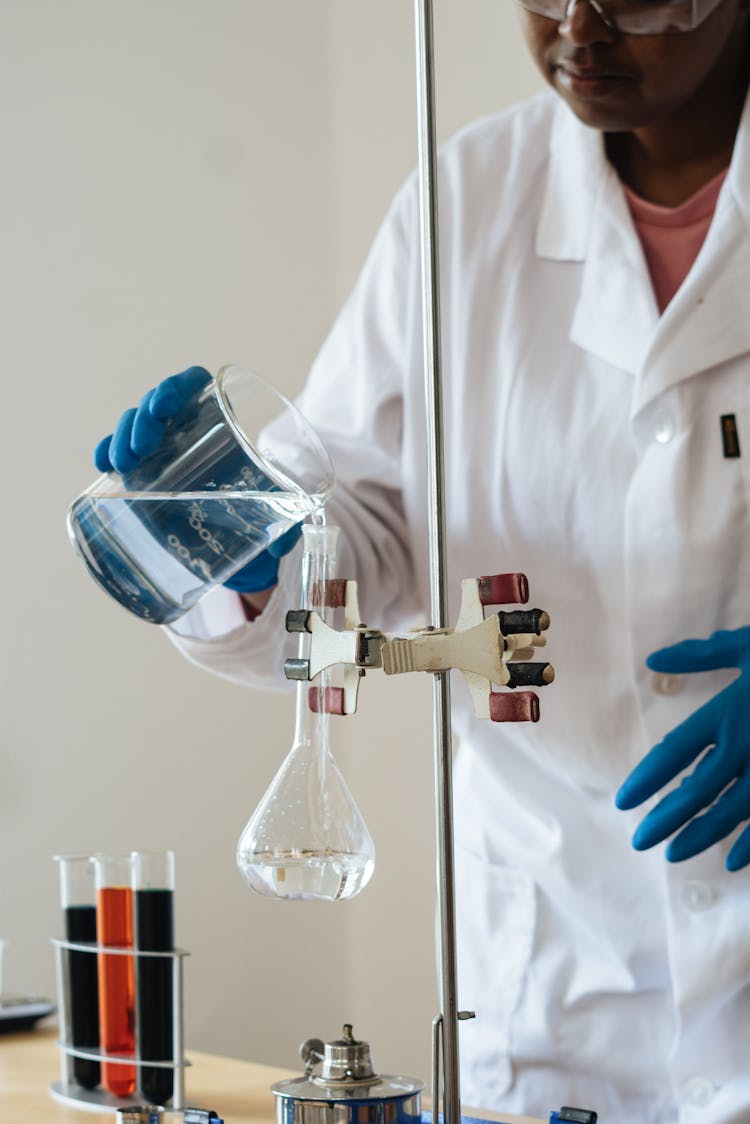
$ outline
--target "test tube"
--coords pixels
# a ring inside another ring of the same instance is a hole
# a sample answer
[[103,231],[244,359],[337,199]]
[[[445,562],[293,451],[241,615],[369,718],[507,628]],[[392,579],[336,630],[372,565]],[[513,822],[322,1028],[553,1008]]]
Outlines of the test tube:
[[[94,1052],[99,1051],[99,1023],[96,942],[96,897],[93,868],[89,856],[55,856],[59,869],[61,901],[64,917],[65,939],[78,944],[91,944],[93,951],[67,950],[69,993],[70,1046]],[[92,1089],[100,1084],[100,1064],[95,1060],[72,1056],[73,1078],[83,1088]]]
[[[134,1008],[134,956],[122,953],[107,953],[100,951],[98,957],[99,1013],[101,1042],[104,1053],[108,1055],[135,1056]],[[94,860],[97,901],[97,937],[99,945],[127,949],[133,947],[133,904],[131,882],[131,861],[129,857],[97,855]],[[128,1096],[135,1090],[136,1070],[133,1063],[102,1060],[102,1082],[108,1091],[119,1096]]]
[[[173,894],[174,886],[174,852],[132,852],[133,886],[135,893],[136,950],[146,952],[171,952],[174,948]],[[173,1035],[173,960],[167,956],[137,956],[137,1031],[140,1057],[148,1061],[174,1062]],[[145,1100],[152,1104],[164,1105],[172,1098],[174,1083],[174,1070],[167,1067],[141,1065],[139,1075],[139,1089]]]

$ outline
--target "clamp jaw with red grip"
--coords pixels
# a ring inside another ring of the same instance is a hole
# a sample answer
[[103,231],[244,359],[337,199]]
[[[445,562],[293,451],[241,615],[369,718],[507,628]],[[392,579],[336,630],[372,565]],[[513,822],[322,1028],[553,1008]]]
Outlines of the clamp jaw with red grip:
[[[287,614],[286,631],[310,633],[309,658],[285,661],[285,675],[292,680],[313,680],[324,670],[340,664],[343,671],[343,686],[326,687],[323,694],[317,687],[310,688],[310,707],[336,714],[350,714],[356,711],[359,682],[367,670],[381,668],[387,675],[418,671],[434,672],[456,669],[464,674],[477,716],[497,722],[539,720],[539,698],[533,691],[517,689],[545,686],[555,678],[551,664],[533,661],[534,649],[545,644],[543,633],[549,626],[549,615],[540,609],[502,609],[485,617],[485,606],[525,604],[528,600],[528,582],[524,574],[515,573],[463,579],[460,613],[454,629],[423,628],[406,634],[389,635],[360,623],[357,582],[339,579],[329,581],[317,594],[317,603],[332,609],[343,609],[343,630],[336,630],[324,621],[318,610],[292,610]],[[511,688],[507,691],[493,690],[493,686]]]

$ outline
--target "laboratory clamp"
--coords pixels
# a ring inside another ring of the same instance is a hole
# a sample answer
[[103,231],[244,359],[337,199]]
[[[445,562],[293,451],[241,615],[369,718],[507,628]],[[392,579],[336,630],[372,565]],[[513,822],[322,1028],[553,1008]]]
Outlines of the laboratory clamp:
[[174,947],[173,926],[174,854],[167,852],[133,852],[128,855],[57,855],[65,938],[53,938],[57,983],[61,1077],[49,1087],[54,1099],[80,1108],[120,1110],[145,1103],[183,1111],[185,1099],[184,1014],[184,950]]

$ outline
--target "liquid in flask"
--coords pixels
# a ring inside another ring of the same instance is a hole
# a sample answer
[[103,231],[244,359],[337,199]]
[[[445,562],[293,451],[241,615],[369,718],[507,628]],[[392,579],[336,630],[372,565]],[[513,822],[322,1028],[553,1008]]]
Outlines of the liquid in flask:
[[[367,885],[374,870],[374,847],[364,820],[329,749],[329,716],[324,706],[313,711],[309,703],[309,684],[300,681],[297,688],[295,739],[290,751],[243,832],[237,847],[237,865],[250,888],[263,895],[292,900],[345,900],[356,895]],[[304,526],[303,603],[327,616],[321,592],[334,573],[335,550],[338,528],[325,525],[323,516],[315,524]],[[330,675],[323,671],[318,680],[318,700],[326,701]],[[302,646],[309,640],[303,633]]]

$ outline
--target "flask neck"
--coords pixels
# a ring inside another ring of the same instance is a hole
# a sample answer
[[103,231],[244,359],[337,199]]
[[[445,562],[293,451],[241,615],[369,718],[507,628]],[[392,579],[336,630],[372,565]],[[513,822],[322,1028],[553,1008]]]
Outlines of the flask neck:
[[[301,604],[303,608],[316,611],[327,624],[333,625],[334,609],[326,604],[325,591],[328,583],[335,577],[339,529],[335,526],[322,524],[305,524],[303,528],[303,543]],[[295,728],[295,744],[301,744],[307,742],[318,746],[321,752],[328,752],[329,730],[329,716],[326,709],[328,693],[327,689],[331,684],[331,672],[329,668],[318,675],[316,684],[318,703],[317,711],[312,711],[310,704],[310,684],[302,681],[297,685]],[[310,636],[306,633],[300,633],[299,657],[306,658],[309,654]]]

